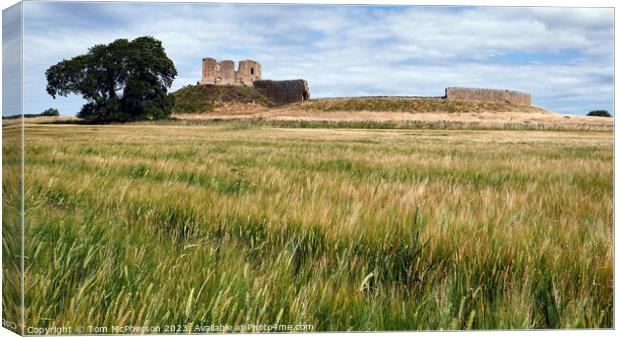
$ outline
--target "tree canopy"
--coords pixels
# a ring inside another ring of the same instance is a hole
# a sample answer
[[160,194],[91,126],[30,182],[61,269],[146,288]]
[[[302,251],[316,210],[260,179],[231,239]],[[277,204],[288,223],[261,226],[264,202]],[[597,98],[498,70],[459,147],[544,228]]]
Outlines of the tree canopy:
[[59,111],[55,108],[49,108],[45,110],[39,115],[42,116],[58,116],[60,115]]
[[608,111],[604,110],[593,110],[588,113],[587,116],[605,117],[611,117],[611,115]]
[[91,47],[87,53],[60,62],[46,70],[47,83],[47,92],[54,98],[71,94],[80,94],[87,102],[79,112],[78,117],[97,122],[125,121],[149,119],[169,118],[174,101],[173,95],[166,93],[177,74],[174,64],[167,56],[161,42],[151,37],[145,36],[130,41],[126,39],[118,39],[109,44],[101,44]]

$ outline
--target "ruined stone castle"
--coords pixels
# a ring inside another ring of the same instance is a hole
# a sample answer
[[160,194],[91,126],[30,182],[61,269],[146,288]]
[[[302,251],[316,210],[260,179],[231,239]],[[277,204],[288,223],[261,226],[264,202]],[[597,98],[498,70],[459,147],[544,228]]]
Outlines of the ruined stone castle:
[[310,95],[307,81],[302,79],[278,81],[274,80],[262,80],[261,66],[258,62],[251,60],[244,60],[239,62],[238,68],[236,71],[234,61],[228,60],[224,60],[219,62],[212,58],[203,58],[202,63],[202,79],[201,84],[245,86],[253,87],[259,92],[276,104],[284,104],[302,101],[309,99]]
[[[202,84],[209,85],[226,85],[254,87],[259,92],[276,104],[286,104],[308,100],[310,96],[308,84],[304,79],[286,80],[262,80],[261,65],[253,60],[241,60],[236,70],[234,61],[224,60],[219,62],[212,58],[202,58]],[[445,89],[445,94],[442,98],[446,100],[491,102],[506,103],[531,106],[533,97],[529,94],[512,90],[505,90],[478,88],[449,87]]]
[[253,82],[261,79],[261,67],[258,62],[251,60],[246,60],[240,61],[238,70],[235,70],[234,65],[235,67],[234,61],[229,60],[225,60],[218,62],[212,58],[203,58],[202,63],[202,84],[231,85],[248,86],[252,86]]

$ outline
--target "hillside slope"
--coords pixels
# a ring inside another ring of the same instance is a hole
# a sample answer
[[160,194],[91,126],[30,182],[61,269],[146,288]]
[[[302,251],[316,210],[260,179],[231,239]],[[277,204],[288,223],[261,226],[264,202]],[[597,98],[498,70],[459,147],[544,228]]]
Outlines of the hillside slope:
[[254,103],[266,107],[274,106],[272,102],[253,88],[249,87],[222,85],[188,85],[174,92],[175,102],[173,110],[173,114],[181,114],[206,113],[214,111],[220,106],[230,103]]
[[350,98],[330,98],[310,100],[295,105],[301,110],[308,111],[319,111],[323,112],[338,111],[366,111],[389,112],[432,113],[438,112],[447,113],[470,113],[493,112],[534,112],[541,113],[547,111],[536,107],[506,103],[469,101],[450,101],[440,98],[408,97],[352,97]]
[[538,129],[571,130],[613,130],[614,120],[610,118],[562,115],[537,107],[506,103],[471,101],[457,101],[447,100],[440,97],[355,97],[314,99],[302,102],[276,106],[265,97],[252,88],[245,87],[199,85],[184,87],[173,94],[177,99],[174,111],[174,121],[186,124],[205,124],[229,121],[283,127],[408,129],[415,128],[479,129]]
[[[446,100],[439,97],[400,97],[379,96],[375,97],[356,97],[315,99],[281,106],[276,109],[295,110],[311,112],[356,112],[360,111],[375,112],[441,113],[466,113],[499,112],[544,113],[548,111],[536,107],[506,103],[469,101],[458,101]],[[270,108],[275,106],[270,100],[252,87],[221,85],[188,85],[174,92],[175,102],[173,113],[178,114],[188,114],[218,112],[234,110],[236,104],[242,111],[244,106],[250,103],[262,108]]]
[[284,127],[347,128],[362,128],[401,129],[422,128],[467,129],[540,129],[571,130],[612,130],[614,123],[613,118],[562,115],[537,107],[504,103],[465,101],[450,101],[439,98],[415,97],[358,97],[354,98],[335,98],[317,99],[275,107],[271,107],[255,104],[223,103],[208,113],[175,114],[175,120],[188,124],[200,124],[226,121],[230,121]]

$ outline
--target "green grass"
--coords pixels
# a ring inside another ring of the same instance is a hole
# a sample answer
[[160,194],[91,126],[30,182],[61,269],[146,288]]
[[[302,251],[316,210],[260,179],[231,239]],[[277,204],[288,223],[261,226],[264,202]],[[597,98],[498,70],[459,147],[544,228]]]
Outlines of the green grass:
[[441,98],[383,97],[352,97],[348,98],[316,99],[304,102],[299,105],[300,109],[308,111],[350,111],[409,112],[425,113],[440,112],[458,113],[475,112],[508,112],[512,111],[527,112],[540,112],[545,110],[539,108],[528,106],[494,102],[464,101],[458,101],[446,100]]
[[[301,110],[309,112],[316,111],[325,112],[348,111],[406,112],[427,113],[439,112],[458,113],[487,112],[544,112],[544,110],[536,107],[494,102],[462,101],[451,101],[440,98],[406,97],[352,97],[348,98],[314,99],[293,105]],[[226,103],[255,103],[268,107],[273,107],[274,103],[251,87],[223,85],[188,85],[174,92],[175,102],[173,113],[208,113],[214,111],[219,104]]]
[[22,249],[21,196],[21,123],[16,125],[2,128],[3,157],[2,174],[3,183],[2,212],[2,250],[2,309],[3,327],[21,335],[22,311],[22,287],[21,274],[22,268],[21,253]]
[[[612,132],[495,130],[414,130],[292,129],[224,124],[203,126],[155,125],[104,126],[26,125],[26,325],[32,327],[142,325],[281,324],[312,324],[315,330],[493,329],[613,327],[612,243],[613,187]],[[16,192],[4,188],[6,204]]]
[[384,121],[378,120],[306,120],[302,119],[294,120],[287,120],[267,119],[263,117],[252,117],[200,119],[173,119],[145,122],[141,124],[160,125],[184,125],[189,126],[206,125],[213,126],[222,125],[228,128],[243,129],[255,127],[262,127],[316,129],[344,129],[415,130],[423,129],[438,130],[535,130],[568,131],[590,130],[601,131],[609,131],[613,128],[608,125],[576,125],[557,123],[553,124],[547,123],[539,123],[509,122],[493,124],[487,124],[477,121],[466,121],[444,120],[433,121],[417,120]]
[[204,113],[213,111],[217,105],[226,102],[257,103],[264,106],[271,106],[274,104],[252,87],[221,85],[187,85],[173,93],[175,100],[175,104],[173,108],[173,113]]

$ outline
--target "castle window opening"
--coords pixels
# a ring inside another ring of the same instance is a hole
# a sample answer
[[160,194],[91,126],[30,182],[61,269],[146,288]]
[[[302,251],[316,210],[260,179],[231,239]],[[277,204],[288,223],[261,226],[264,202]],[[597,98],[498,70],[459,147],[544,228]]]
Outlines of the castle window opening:
[[251,75],[254,75],[254,68],[251,68]]

